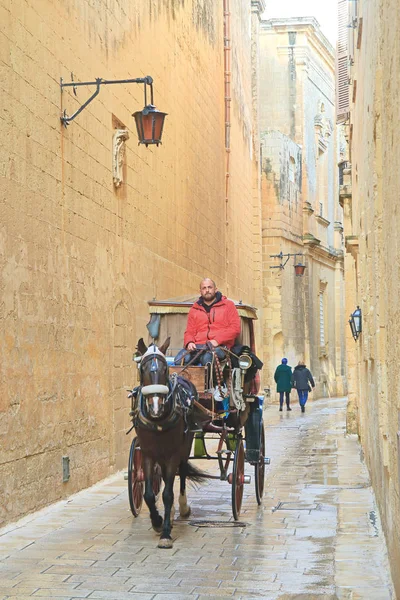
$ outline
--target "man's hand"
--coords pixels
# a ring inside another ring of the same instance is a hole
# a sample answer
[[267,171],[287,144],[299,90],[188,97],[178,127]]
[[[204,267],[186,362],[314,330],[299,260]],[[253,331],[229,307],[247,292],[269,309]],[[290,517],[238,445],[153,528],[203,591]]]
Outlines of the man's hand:
[[214,347],[218,347],[219,345],[219,343],[215,340],[210,340],[210,342]]
[[196,346],[195,343],[191,342],[190,341],[187,345],[187,349],[188,351],[192,351],[196,350]]

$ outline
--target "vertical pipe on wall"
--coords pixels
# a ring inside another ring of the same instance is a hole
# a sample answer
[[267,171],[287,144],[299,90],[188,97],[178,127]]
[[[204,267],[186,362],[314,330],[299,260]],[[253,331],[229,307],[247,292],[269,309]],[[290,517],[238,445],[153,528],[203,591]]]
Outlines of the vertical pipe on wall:
[[224,91],[225,113],[225,145],[226,157],[225,188],[225,223],[226,227],[225,236],[225,261],[226,293],[228,293],[228,240],[228,229],[229,223],[228,214],[229,192],[230,162],[230,132],[231,126],[230,115],[231,93],[231,46],[230,17],[231,17],[229,0],[223,0],[224,20]]

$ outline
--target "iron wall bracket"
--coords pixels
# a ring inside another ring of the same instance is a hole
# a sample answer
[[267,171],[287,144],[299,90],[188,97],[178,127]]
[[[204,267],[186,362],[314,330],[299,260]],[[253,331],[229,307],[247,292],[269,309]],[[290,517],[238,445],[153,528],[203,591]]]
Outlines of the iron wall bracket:
[[79,115],[94,99],[99,94],[101,85],[124,84],[134,83],[139,84],[144,84],[145,88],[145,97],[146,95],[146,86],[149,85],[151,89],[151,96],[153,96],[153,90],[152,88],[153,80],[151,76],[147,76],[143,78],[115,80],[105,80],[97,77],[95,81],[87,82],[74,82],[74,81],[65,83],[61,77],[60,82],[61,93],[64,89],[71,86],[76,94],[76,88],[82,86],[97,86],[95,91],[71,116],[67,116],[66,109],[60,118],[62,123],[65,127]]

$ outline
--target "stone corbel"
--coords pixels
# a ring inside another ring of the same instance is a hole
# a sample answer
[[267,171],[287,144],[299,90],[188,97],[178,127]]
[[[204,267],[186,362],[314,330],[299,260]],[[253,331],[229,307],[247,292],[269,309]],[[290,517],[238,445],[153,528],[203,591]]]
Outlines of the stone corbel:
[[123,168],[125,153],[125,143],[129,138],[129,134],[128,130],[124,129],[116,129],[113,138],[113,182],[115,187],[120,187],[123,182]]

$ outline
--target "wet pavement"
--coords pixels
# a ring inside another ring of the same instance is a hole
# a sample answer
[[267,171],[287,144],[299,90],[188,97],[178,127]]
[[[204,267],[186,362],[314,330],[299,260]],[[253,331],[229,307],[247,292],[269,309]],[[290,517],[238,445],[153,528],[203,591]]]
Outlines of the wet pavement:
[[[345,415],[346,399],[331,399],[307,403],[306,412],[302,415],[297,404],[291,412],[279,412],[276,405],[268,406],[263,414],[266,427],[266,452],[272,463],[267,467],[263,506],[257,507],[253,480],[245,489],[239,527],[234,526],[230,503],[231,488],[228,483],[212,480],[197,489],[191,488],[188,494],[193,513],[188,521],[176,520],[173,532],[175,541],[173,550],[157,549],[157,537],[151,528],[146,507],[136,520],[130,513],[127,492],[127,484],[120,473],[83,492],[0,530],[0,599],[24,600],[28,598],[134,600],[194,600],[215,599],[322,600],[346,599],[386,600],[395,597],[391,583],[385,545],[375,502],[357,438],[345,435]],[[198,461],[198,466],[210,472],[215,471],[215,464]],[[253,476],[253,468],[246,466],[246,471]]]

